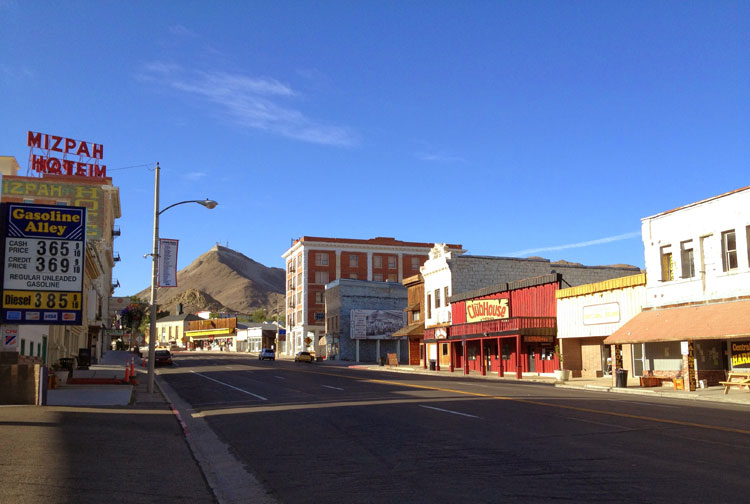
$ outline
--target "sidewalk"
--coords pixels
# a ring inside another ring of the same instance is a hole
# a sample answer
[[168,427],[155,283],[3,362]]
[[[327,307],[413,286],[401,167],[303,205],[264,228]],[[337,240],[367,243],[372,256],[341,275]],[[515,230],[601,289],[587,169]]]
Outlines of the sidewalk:
[[[48,391],[48,406],[21,405],[0,407],[0,423],[3,429],[3,443],[0,451],[4,464],[3,483],[0,487],[0,502],[25,504],[51,502],[147,504],[153,502],[215,504],[217,501],[190,449],[181,426],[161,392],[147,393],[145,369],[138,370],[138,385],[64,385],[57,389]],[[75,373],[99,376],[124,375],[125,361],[132,355],[126,352],[109,352],[101,364],[92,366],[89,371]]]

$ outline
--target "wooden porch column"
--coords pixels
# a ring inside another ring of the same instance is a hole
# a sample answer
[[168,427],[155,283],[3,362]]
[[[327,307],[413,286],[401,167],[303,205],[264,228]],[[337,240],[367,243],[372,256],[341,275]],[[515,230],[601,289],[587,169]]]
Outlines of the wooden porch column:
[[498,336],[497,340],[498,350],[499,360],[499,364],[498,377],[502,378],[504,375],[504,365],[502,351],[502,340]]
[[440,366],[441,348],[441,344],[438,339],[435,344],[436,346],[436,371],[440,371]]
[[449,344],[449,353],[450,363],[449,370],[452,374],[454,371],[455,351],[455,347],[453,343],[451,341]]
[[469,374],[468,363],[468,354],[467,350],[466,341],[467,340],[463,339],[463,371],[464,375],[468,375]]
[[519,333],[516,337],[516,369],[517,379],[522,379],[521,355],[521,336]]
[[482,376],[486,376],[486,368],[484,358],[484,338],[480,338],[480,372]]

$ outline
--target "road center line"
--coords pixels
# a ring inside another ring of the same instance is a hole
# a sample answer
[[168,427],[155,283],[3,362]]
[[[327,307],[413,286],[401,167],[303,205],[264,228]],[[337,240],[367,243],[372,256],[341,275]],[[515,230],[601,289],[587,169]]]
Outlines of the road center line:
[[679,426],[728,432],[750,435],[750,430],[684,421],[617,412],[545,402],[537,400],[532,400],[451,389],[439,387],[414,384],[392,380],[376,379],[348,376],[344,374],[339,374],[310,371],[305,372],[350,379],[363,382],[385,384],[425,390],[433,390],[469,396],[534,405],[543,407],[583,412],[602,415],[640,420]]
[[480,418],[477,416],[468,414],[454,411],[435,407],[432,407],[424,405],[419,405],[420,407],[448,413],[473,418]]
[[324,387],[337,390],[343,391],[345,389],[341,388],[327,385],[322,385],[320,386]]
[[252,396],[264,401],[267,401],[267,398],[261,396],[245,390],[234,386],[224,382],[217,380],[200,373],[193,371],[190,372],[197,375],[230,388],[238,391]]

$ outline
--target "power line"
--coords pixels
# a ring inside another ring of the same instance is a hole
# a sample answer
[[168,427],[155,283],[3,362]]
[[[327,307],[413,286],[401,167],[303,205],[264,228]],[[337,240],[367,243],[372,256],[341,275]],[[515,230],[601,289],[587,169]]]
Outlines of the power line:
[[156,164],[154,163],[148,163],[150,164],[145,164],[128,166],[115,168],[107,168],[107,171],[118,171],[122,170],[138,168],[149,167],[154,168],[152,167]]

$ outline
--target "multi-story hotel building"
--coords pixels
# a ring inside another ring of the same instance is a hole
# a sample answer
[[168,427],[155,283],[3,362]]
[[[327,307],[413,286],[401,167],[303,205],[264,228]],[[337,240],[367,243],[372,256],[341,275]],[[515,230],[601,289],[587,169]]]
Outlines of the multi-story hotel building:
[[[326,284],[340,278],[387,282],[401,282],[404,278],[419,274],[420,268],[428,258],[428,253],[435,243],[404,242],[393,238],[379,237],[370,239],[327,238],[305,236],[296,240],[282,256],[286,262],[287,281],[286,290],[286,315],[287,333],[286,340],[279,341],[277,352],[290,355],[304,349],[318,351],[318,342],[325,334],[325,313],[324,294]],[[463,254],[462,245],[447,245],[448,250]]]

